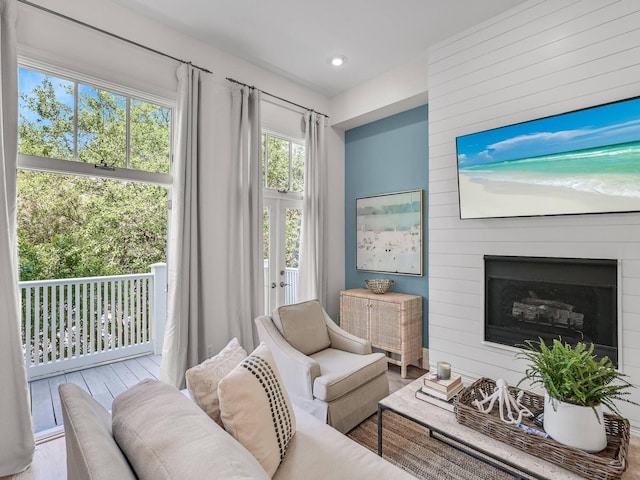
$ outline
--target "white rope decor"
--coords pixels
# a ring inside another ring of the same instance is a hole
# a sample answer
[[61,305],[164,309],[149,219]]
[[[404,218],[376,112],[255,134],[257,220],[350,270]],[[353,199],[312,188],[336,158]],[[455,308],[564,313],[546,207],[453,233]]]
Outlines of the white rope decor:
[[497,399],[499,410],[501,420],[508,424],[521,424],[523,417],[532,417],[533,413],[528,408],[521,404],[524,391],[520,391],[515,399],[510,393],[508,383],[502,379],[497,379],[494,391],[491,395],[487,395],[484,391],[480,390],[483,400],[474,399],[473,404],[477,407],[480,412],[487,413],[491,412]]

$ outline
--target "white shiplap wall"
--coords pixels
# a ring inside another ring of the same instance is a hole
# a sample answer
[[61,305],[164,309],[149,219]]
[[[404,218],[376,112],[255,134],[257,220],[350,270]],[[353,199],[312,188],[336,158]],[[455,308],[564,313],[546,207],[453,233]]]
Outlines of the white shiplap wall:
[[[640,3],[636,0],[531,0],[432,48],[429,59],[429,349],[431,362],[446,359],[460,372],[472,377],[505,378],[511,385],[520,381],[525,365],[514,359],[514,351],[483,343],[483,254],[618,259],[620,264],[622,369],[634,384],[640,385],[640,213],[475,220],[458,219],[455,140],[457,136],[640,95]],[[640,428],[640,408],[621,403],[621,409],[636,429]],[[640,403],[639,387],[631,397]]]

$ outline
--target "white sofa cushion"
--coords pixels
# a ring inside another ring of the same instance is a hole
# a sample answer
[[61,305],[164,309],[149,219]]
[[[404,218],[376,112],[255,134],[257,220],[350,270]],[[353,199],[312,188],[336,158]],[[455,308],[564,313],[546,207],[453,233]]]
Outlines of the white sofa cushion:
[[193,367],[186,371],[186,384],[191,398],[216,422],[222,426],[217,388],[220,380],[233,370],[239,363],[247,357],[247,353],[244,349],[238,342],[237,338],[233,338],[218,354]]
[[303,479],[320,479],[343,480],[366,479],[415,480],[413,476],[390,463],[319,420],[296,406],[295,411],[297,422],[297,432],[290,445],[284,459],[272,480]]
[[158,480],[179,479],[231,479],[236,480],[269,478],[253,456],[201,410],[197,405],[173,387],[155,380],[145,380],[114,398],[112,425],[114,437],[140,479]]
[[275,309],[273,313],[273,319],[274,323],[286,340],[297,350],[305,355],[310,355],[326,348],[330,346],[331,342],[325,321],[323,310],[318,300],[312,300],[301,303],[281,306]]
[[113,438],[110,413],[76,384],[67,383],[59,386],[59,390],[65,430],[65,442],[67,454],[67,480],[81,480],[85,479],[98,480],[134,480],[135,476],[122,452]]
[[228,375],[220,381],[218,388],[222,421],[226,430],[252,453],[270,477],[275,473],[296,430],[295,416],[288,396],[269,347],[262,343]]

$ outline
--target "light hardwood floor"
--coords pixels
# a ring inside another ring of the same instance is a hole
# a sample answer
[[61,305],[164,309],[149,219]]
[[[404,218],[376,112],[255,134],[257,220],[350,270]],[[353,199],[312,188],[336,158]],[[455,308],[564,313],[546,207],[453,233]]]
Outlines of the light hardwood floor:
[[[7,477],[0,477],[0,480],[66,480],[66,457],[64,437],[60,437],[40,444],[37,447],[33,463],[29,469],[23,473]],[[622,475],[622,480],[640,480],[640,437],[632,437],[627,459],[630,468]],[[390,365],[388,374],[390,389],[392,393],[426,372],[416,367],[410,366],[408,372],[408,378],[403,380],[400,376],[400,367]]]
[[37,437],[42,432],[54,430],[62,425],[62,418],[58,386],[63,383],[74,383],[87,392],[105,408],[109,410],[114,397],[128,388],[147,378],[159,378],[161,355],[145,355],[115,362],[33,381],[29,382],[32,404],[31,411],[34,431]]

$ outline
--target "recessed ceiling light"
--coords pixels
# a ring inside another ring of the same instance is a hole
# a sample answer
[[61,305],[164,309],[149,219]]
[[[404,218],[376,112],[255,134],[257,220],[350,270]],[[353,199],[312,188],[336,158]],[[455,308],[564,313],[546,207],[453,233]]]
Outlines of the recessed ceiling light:
[[330,62],[332,65],[337,67],[343,65],[346,61],[346,57],[342,55],[336,55],[332,57],[331,56]]

